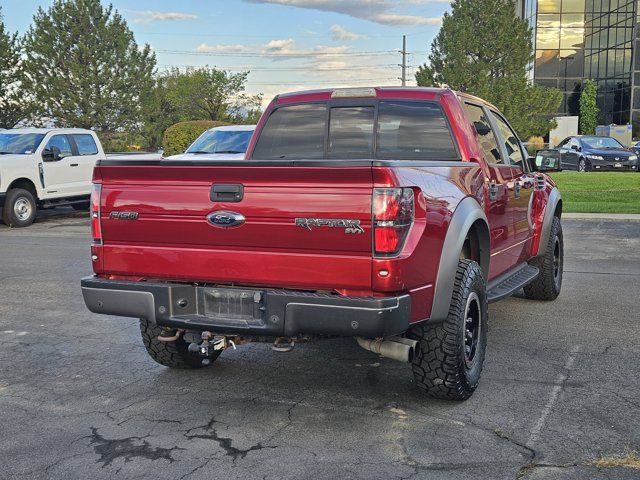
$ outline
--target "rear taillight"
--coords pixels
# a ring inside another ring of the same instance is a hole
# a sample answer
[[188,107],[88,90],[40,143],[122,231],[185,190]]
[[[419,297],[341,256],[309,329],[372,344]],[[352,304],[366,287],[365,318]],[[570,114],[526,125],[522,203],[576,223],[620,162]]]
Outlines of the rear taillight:
[[100,206],[101,188],[101,184],[94,183],[92,187],[91,198],[90,203],[91,227],[93,243],[98,244],[102,243],[101,225],[100,218]]
[[376,188],[373,192],[374,249],[374,254],[380,256],[392,256],[399,253],[403,246],[414,219],[414,191],[410,188]]

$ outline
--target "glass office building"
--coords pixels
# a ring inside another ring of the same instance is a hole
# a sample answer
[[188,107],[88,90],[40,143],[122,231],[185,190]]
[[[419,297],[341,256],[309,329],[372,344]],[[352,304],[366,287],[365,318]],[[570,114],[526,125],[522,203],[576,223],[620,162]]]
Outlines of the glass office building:
[[563,101],[559,109],[559,115],[577,115],[580,92],[586,79],[593,79],[598,85],[598,104],[600,111],[599,124],[634,124],[634,136],[640,136],[640,71],[634,72],[634,68],[640,68],[639,42],[637,29],[639,0],[519,0],[517,4],[518,14],[532,26],[535,51],[535,59],[529,70],[529,77],[538,84],[557,88],[564,92]]

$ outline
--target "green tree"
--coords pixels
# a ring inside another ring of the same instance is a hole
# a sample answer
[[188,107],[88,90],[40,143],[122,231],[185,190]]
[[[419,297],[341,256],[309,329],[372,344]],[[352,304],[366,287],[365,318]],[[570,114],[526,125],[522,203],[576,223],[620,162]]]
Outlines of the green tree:
[[17,33],[11,34],[6,31],[3,19],[1,7],[0,8],[0,128],[11,128],[28,115],[28,102],[23,88],[21,88],[21,83],[23,79],[23,72],[21,58],[21,46]]
[[159,80],[161,86],[164,90],[164,97],[170,109],[178,116],[180,121],[198,120],[203,119],[218,121],[237,120],[244,117],[243,113],[248,112],[258,107],[262,100],[261,96],[250,96],[245,93],[246,82],[249,72],[234,73],[206,66],[199,68],[189,68],[184,71],[174,68],[167,71]]
[[445,86],[481,97],[494,104],[504,112],[522,138],[527,138],[532,135],[546,134],[555,124],[552,118],[562,100],[562,93],[558,90],[530,84],[527,80],[527,66],[533,60],[532,33],[527,22],[515,16],[515,0],[453,0],[451,13],[444,13],[442,26],[431,47],[428,64],[421,66],[416,74],[417,84],[423,86]]
[[587,80],[585,83],[579,99],[579,129],[581,134],[590,135],[594,135],[596,130],[597,122],[599,111],[597,104],[597,84],[591,80]]
[[145,102],[149,101],[154,83],[155,56],[148,45],[139,48],[131,31],[122,16],[110,6],[103,7],[100,0],[55,0],[47,12],[40,7],[34,17],[34,22],[25,36],[25,67],[26,75],[25,86],[33,94],[38,115],[59,125],[92,128],[101,132],[108,132],[139,129],[145,112]]

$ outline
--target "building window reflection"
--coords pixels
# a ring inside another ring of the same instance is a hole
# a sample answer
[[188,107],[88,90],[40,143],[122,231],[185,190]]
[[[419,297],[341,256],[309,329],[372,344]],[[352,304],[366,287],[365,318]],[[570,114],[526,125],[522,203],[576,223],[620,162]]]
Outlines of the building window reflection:
[[[522,0],[520,14],[531,24],[536,52],[529,74],[534,83],[547,86],[555,86],[564,92],[564,100],[558,112],[561,116],[576,114],[579,96],[585,79],[593,79],[600,86],[597,100],[601,113],[600,123],[608,123],[614,120],[621,124],[623,120],[640,119],[640,112],[632,114],[632,110],[640,107],[640,83],[633,83],[632,58],[636,41],[634,37],[638,0]],[[638,53],[636,63],[640,70],[640,53]],[[638,89],[638,95],[632,95],[632,90]],[[632,107],[632,101],[639,106]]]

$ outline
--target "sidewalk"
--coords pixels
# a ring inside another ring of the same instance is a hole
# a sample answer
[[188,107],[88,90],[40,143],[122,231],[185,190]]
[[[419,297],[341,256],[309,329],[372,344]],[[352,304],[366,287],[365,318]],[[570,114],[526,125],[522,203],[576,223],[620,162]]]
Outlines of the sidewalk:
[[562,219],[585,219],[608,220],[633,221],[640,221],[640,214],[624,214],[602,213],[566,213],[562,212]]

